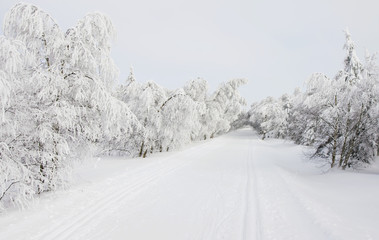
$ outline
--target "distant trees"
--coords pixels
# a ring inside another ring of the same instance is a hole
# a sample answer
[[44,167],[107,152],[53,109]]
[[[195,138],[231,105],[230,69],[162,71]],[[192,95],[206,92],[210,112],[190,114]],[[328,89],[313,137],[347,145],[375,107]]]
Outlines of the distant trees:
[[52,190],[67,183],[72,161],[79,160],[85,154],[99,155],[124,154],[131,157],[138,156],[145,157],[153,152],[166,151],[177,148],[192,141],[216,136],[229,130],[231,124],[237,117],[245,101],[238,94],[238,88],[245,80],[232,80],[222,85],[213,96],[208,95],[207,81],[200,79],[192,80],[182,88],[173,91],[162,87],[153,82],[143,83],[137,82],[132,71],[125,85],[113,86],[119,72],[110,55],[111,44],[115,31],[109,18],[99,13],[92,13],[79,20],[76,26],[63,32],[51,16],[32,4],[19,3],[12,8],[6,16],[4,22],[4,36],[0,36],[0,207],[0,211],[11,203],[22,204],[33,195]]
[[253,105],[250,111],[250,122],[264,137],[269,134],[275,137],[290,138],[299,144],[311,145],[316,147],[315,156],[329,159],[331,167],[339,166],[343,169],[356,165],[370,163],[378,153],[379,117],[379,93],[378,88],[379,74],[378,67],[375,61],[375,56],[367,55],[365,64],[361,63],[356,55],[354,44],[348,31],[345,31],[346,41],[344,48],[346,55],[343,68],[332,80],[321,73],[313,74],[307,83],[307,87],[304,93],[297,92],[286,100],[269,98]]
[[117,97],[127,104],[136,115],[139,121],[143,124],[146,134],[145,139],[141,142],[140,147],[139,155],[144,157],[149,153],[165,151],[176,148],[195,140],[205,139],[228,131],[232,122],[236,119],[241,111],[244,101],[239,95],[237,89],[246,80],[232,80],[220,87],[212,96],[208,96],[207,89],[207,82],[200,78],[189,82],[182,88],[172,91],[164,88],[152,82],[144,84],[136,82],[132,71],[125,85],[121,85],[117,88],[116,93]]
[[262,101],[258,103],[254,103],[251,108],[250,113],[250,121],[252,126],[262,135],[262,139],[265,139],[267,137],[279,138],[283,138],[286,136],[287,132],[288,109],[287,108],[286,96],[282,96],[278,101],[271,97],[268,97]]
[[218,134],[226,133],[231,127],[231,123],[238,119],[238,115],[242,112],[242,106],[246,105],[245,100],[240,96],[238,92],[238,88],[242,85],[247,83],[247,79],[234,79],[227,82],[220,85],[220,86],[206,102],[207,111],[206,111],[204,123],[205,123],[204,134],[204,138],[212,138]]

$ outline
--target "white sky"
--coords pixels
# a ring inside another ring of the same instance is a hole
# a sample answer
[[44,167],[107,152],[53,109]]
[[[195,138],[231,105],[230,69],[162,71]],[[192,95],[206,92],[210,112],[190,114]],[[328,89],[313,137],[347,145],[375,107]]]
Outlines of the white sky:
[[[359,56],[362,58],[366,48],[372,53],[379,50],[379,1],[375,0],[251,0],[147,0],[131,1],[101,0],[29,0],[47,12],[56,20],[63,30],[75,25],[77,20],[89,12],[98,11],[110,16],[119,34],[112,48],[112,54],[120,70],[120,81],[124,80],[129,72],[129,67],[133,65],[136,78],[140,81],[152,80],[168,88],[182,87],[188,80],[198,77],[208,80],[213,91],[221,82],[240,77],[249,79],[249,84],[241,89],[242,95],[251,103],[267,96],[279,96],[286,92],[291,93],[296,86],[302,87],[305,80],[314,72],[322,72],[332,77],[342,66],[344,53],[342,49],[344,42],[343,30],[348,27],[357,46]],[[0,19],[18,1],[4,0],[0,4]]]

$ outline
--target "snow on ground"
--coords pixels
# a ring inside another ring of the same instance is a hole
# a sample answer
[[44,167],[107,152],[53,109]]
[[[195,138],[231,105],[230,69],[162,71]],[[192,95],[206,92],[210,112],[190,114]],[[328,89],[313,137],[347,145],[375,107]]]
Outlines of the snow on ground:
[[162,239],[166,240],[199,239],[233,239],[379,239],[379,166],[359,172],[337,171],[326,172],[304,158],[305,148],[280,140],[268,140],[262,141],[249,129],[242,129],[209,141],[197,143],[181,151],[170,153],[157,154],[146,159],[136,159],[104,158],[84,165],[75,171],[75,184],[71,189],[43,195],[40,200],[34,203],[25,211],[13,210],[0,217],[0,239]]

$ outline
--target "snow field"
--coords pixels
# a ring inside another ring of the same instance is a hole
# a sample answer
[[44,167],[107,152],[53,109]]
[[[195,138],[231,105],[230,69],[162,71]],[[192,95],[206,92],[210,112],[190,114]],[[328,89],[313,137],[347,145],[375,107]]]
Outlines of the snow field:
[[23,211],[14,210],[0,217],[0,239],[181,239],[351,239],[379,239],[379,208],[377,202],[379,191],[377,186],[379,173],[375,167],[369,170],[357,172],[335,171],[324,173],[322,169],[306,160],[304,154],[305,148],[280,140],[260,140],[251,129],[242,129],[209,141],[196,143],[179,152],[156,154],[147,159],[131,159],[105,158],[76,169],[76,182],[71,189],[44,195],[28,209]]

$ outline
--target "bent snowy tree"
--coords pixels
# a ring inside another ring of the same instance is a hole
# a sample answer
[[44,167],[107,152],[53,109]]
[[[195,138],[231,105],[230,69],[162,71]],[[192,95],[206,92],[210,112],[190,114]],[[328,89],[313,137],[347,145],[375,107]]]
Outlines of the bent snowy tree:
[[1,203],[8,202],[20,203],[23,199],[31,197],[33,194],[51,190],[66,183],[71,159],[80,157],[78,149],[91,145],[99,146],[97,152],[111,152],[115,150],[135,155],[133,142],[144,134],[143,128],[126,105],[112,96],[111,83],[117,78],[117,70],[110,56],[110,38],[112,34],[109,19],[100,14],[90,14],[80,21],[77,26],[64,34],[49,15],[33,5],[20,3],[10,10],[5,19],[4,34],[0,40],[0,82],[2,86],[0,103],[2,107],[0,140],[1,144],[0,165],[2,170],[0,190]]

